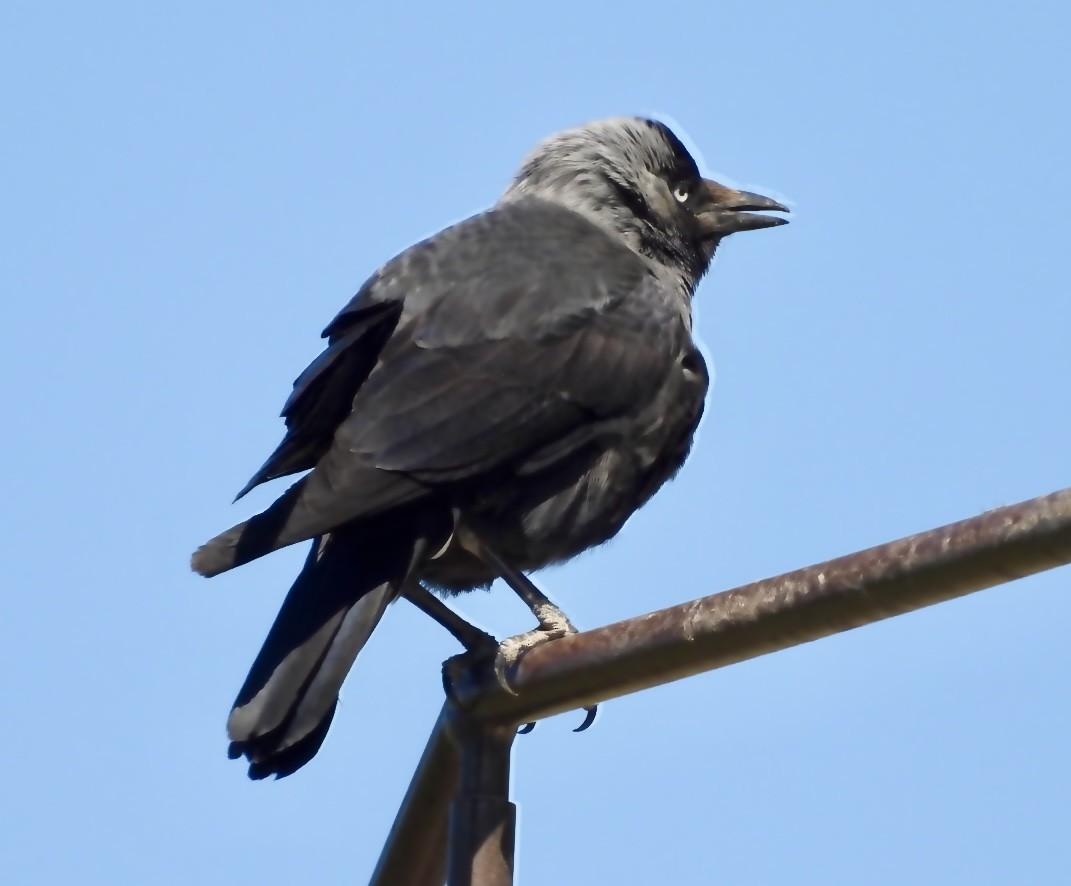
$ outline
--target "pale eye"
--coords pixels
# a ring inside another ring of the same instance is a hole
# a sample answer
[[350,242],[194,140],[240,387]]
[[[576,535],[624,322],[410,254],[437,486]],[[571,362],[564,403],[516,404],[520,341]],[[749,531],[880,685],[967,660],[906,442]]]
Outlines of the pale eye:
[[678,185],[673,192],[674,197],[678,202],[683,203],[687,201],[690,195],[689,188],[685,185]]

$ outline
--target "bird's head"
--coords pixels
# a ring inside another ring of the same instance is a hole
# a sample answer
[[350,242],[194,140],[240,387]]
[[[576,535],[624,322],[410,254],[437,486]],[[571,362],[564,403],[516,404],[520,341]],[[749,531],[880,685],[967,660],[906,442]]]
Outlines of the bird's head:
[[605,119],[551,136],[538,145],[526,160],[502,199],[532,196],[557,202],[585,216],[624,239],[632,249],[653,262],[679,273],[693,287],[708,267],[719,242],[728,234],[785,224],[785,218],[754,214],[753,210],[789,211],[785,206],[769,198],[728,187],[702,177],[692,156],[673,132],[662,122],[634,117]]

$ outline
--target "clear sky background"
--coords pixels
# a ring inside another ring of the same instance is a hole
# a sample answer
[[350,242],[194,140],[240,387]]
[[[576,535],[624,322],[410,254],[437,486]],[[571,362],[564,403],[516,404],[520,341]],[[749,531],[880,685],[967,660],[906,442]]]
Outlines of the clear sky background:
[[[605,624],[1071,485],[1069,18],[1063,3],[576,3],[532,4],[284,4],[5,3],[0,14],[0,227],[0,370],[3,380],[0,877],[5,883],[363,883],[371,870],[442,700],[438,664],[457,649],[446,634],[403,603],[393,608],[359,661],[322,754],[292,779],[254,784],[225,754],[224,718],[305,551],[293,548],[209,582],[187,571],[192,548],[271,500],[281,484],[228,503],[282,434],[277,414],[295,376],[320,349],[319,330],[379,264],[412,242],[493,202],[530,146],[550,132],[604,115],[652,111],[677,121],[714,176],[789,201],[793,224],[728,240],[697,296],[698,331],[717,375],[689,466],[608,546],[539,578],[582,628]],[[550,720],[516,743],[514,797],[520,806],[519,881],[524,884],[1069,883],[1069,570],[1062,570],[604,705],[595,728],[575,736],[576,714]],[[507,589],[462,599],[458,609],[501,637],[530,627],[530,616]]]

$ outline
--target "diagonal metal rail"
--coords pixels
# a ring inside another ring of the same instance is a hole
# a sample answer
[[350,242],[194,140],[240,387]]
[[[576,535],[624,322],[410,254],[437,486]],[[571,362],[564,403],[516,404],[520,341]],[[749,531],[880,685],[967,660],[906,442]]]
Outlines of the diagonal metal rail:
[[512,882],[512,806],[505,795],[489,797],[500,805],[497,835],[506,828],[508,838],[484,872],[462,866],[487,848],[473,840],[473,820],[464,818],[464,803],[500,785],[508,769],[508,742],[497,746],[499,753],[473,762],[471,736],[480,730],[501,736],[502,729],[753,658],[1071,563],[1071,488],[822,563],[549,643],[527,652],[511,676],[518,695],[506,694],[493,678],[475,678],[456,688],[457,704],[448,702],[437,722],[370,881],[375,886],[440,886],[446,880],[449,839],[451,883],[497,884]]

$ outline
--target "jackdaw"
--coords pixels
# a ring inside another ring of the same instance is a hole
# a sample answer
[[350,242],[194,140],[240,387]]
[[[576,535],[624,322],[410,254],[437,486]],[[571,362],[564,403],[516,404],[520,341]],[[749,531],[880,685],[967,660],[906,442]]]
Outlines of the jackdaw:
[[729,234],[779,225],[785,220],[748,210],[788,210],[772,199],[705,180],[682,142],[662,122],[632,117],[603,120],[551,136],[536,147],[495,206],[414,245],[377,270],[325,329],[326,349],[298,378],[282,412],[288,430],[283,441],[242,490],[285,475],[308,471],[266,510],[205,543],[191,558],[194,571],[211,577],[288,545],[312,539],[311,550],[235,701],[228,722],[231,758],[247,757],[250,778],[289,775],[313,758],[326,736],[344,678],[390,602],[403,595],[441,622],[468,648],[491,639],[456,616],[428,588],[449,595],[505,580],[528,603],[540,626],[502,645],[498,670],[531,644],[576,630],[523,573],[565,560],[606,541],[683,465],[702,412],[709,374],[691,335],[691,299],[721,240]]

